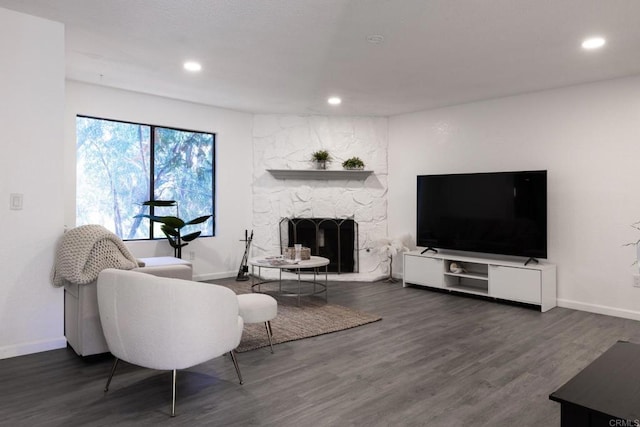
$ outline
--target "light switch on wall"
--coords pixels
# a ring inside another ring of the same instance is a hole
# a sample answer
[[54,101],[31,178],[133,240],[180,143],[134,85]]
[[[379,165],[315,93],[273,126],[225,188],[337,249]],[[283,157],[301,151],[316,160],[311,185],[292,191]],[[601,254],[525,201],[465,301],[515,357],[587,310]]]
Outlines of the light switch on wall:
[[22,210],[23,206],[23,194],[19,193],[14,193],[10,194],[10,209],[13,210]]

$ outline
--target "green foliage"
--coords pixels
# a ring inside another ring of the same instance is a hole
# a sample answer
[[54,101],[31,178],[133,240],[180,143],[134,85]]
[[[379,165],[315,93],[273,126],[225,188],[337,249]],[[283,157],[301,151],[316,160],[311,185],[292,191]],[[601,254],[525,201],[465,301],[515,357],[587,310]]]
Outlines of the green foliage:
[[[149,214],[138,214],[135,218],[147,218],[154,222],[161,223],[161,230],[165,235],[169,243],[174,250],[174,256],[178,258],[182,258],[182,248],[201,235],[202,231],[198,231],[182,236],[181,233],[183,228],[187,226],[201,224],[208,220],[213,215],[207,215],[201,216],[189,221],[185,221],[177,216],[160,216]],[[154,201],[145,201],[142,206],[159,207],[175,207],[178,212],[178,203],[173,200],[158,200]]]
[[77,139],[77,181],[76,186],[77,200],[76,225],[96,223],[104,226],[123,238],[148,238],[148,231],[136,229],[136,220],[132,218],[140,208],[128,200],[133,199],[141,201],[149,199],[149,176],[148,172],[150,141],[149,127],[134,124],[82,117],[76,119]]
[[342,163],[343,168],[348,169],[359,169],[364,168],[365,165],[363,161],[358,157],[353,157],[346,160]]
[[[78,116],[76,122],[77,137],[76,146],[77,172],[76,225],[91,224],[101,224],[124,239],[150,239],[150,228],[143,225],[143,218],[137,215],[147,212],[142,202],[149,199],[164,200],[175,200],[180,206],[181,212],[185,217],[194,218],[203,212],[214,211],[213,186],[214,134],[194,132]],[[196,226],[206,235],[213,235],[213,220]],[[171,215],[176,207],[156,205],[155,214],[161,216],[166,212]],[[160,234],[161,228],[160,223],[155,223],[153,231]],[[154,142],[153,147],[151,141],[152,131]],[[151,189],[152,175],[154,185]]]
[[326,150],[319,150],[313,153],[312,154],[312,160],[320,162],[323,161],[331,161],[331,157],[329,152]]

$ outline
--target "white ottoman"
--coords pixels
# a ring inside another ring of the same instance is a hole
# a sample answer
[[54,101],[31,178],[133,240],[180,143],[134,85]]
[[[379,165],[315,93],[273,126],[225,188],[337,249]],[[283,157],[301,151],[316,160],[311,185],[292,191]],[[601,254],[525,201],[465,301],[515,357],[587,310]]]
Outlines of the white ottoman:
[[265,325],[271,349],[271,353],[273,353],[272,336],[272,331],[270,321],[277,316],[277,301],[272,297],[268,295],[259,293],[254,293],[250,294],[242,294],[238,295],[239,309],[239,314],[243,319],[244,323],[264,323]]

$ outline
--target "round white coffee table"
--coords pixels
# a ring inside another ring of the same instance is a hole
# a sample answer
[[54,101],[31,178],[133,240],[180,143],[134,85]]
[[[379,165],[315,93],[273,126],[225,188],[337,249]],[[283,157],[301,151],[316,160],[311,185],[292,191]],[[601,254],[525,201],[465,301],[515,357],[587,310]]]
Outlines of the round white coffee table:
[[[324,293],[325,297],[325,301],[327,301],[328,266],[330,262],[328,258],[316,256],[311,256],[309,260],[302,260],[295,263],[288,263],[280,264],[271,257],[257,257],[248,260],[248,264],[251,265],[251,287],[254,292],[261,292],[261,285],[269,283],[278,283],[278,290],[269,290],[282,296],[296,296],[300,305],[300,298],[304,296],[311,296]],[[283,289],[282,270],[291,271],[297,274],[297,289]],[[279,269],[279,278],[274,280],[263,280],[261,277],[261,268]],[[301,270],[312,270],[313,274],[313,280],[301,279]],[[318,281],[317,276],[323,266],[325,279],[323,283]],[[303,293],[303,284],[308,285],[312,285],[312,289]],[[254,274],[256,266],[258,270],[258,275]]]

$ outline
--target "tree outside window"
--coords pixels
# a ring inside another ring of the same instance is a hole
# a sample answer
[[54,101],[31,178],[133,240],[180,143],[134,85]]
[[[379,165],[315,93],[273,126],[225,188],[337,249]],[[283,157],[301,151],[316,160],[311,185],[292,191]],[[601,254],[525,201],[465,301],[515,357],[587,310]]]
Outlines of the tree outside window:
[[[150,213],[148,207],[141,204],[148,200],[174,200],[178,202],[179,217],[189,219],[214,213],[214,175],[213,171],[215,138],[214,134],[80,116],[76,116],[77,144],[76,225],[99,224],[112,231],[125,240],[159,238],[164,236],[157,223],[151,225],[149,219],[133,218],[139,214]],[[214,236],[214,222],[213,218],[200,225],[194,225],[192,231],[202,230],[202,236]],[[155,215],[177,215],[176,208],[156,208]]]

